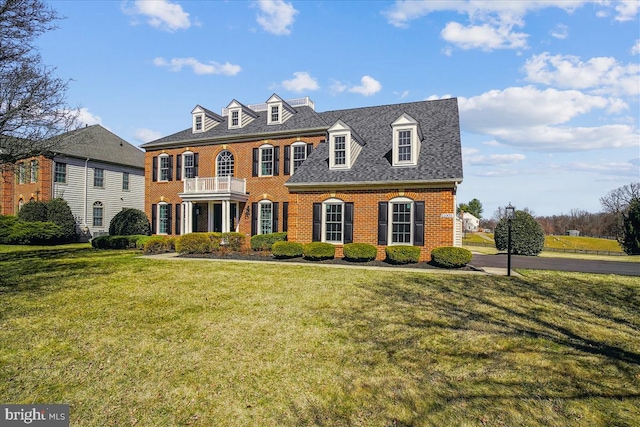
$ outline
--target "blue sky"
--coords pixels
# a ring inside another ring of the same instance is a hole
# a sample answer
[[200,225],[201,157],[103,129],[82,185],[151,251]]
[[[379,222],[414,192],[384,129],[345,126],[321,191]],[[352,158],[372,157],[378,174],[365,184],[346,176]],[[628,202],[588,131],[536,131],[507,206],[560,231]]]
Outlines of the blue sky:
[[245,104],[265,102],[273,92],[286,99],[309,96],[319,111],[457,97],[460,111],[465,179],[458,190],[458,203],[478,198],[484,206],[483,217],[491,217],[497,208],[510,202],[520,209],[527,207],[537,215],[567,214],[573,209],[600,212],[599,198],[615,188],[640,180],[640,1],[399,1],[395,2],[187,1],[48,1],[65,19],[59,22],[59,28],[42,36],[38,42],[44,62],[57,68],[59,77],[71,79],[67,101],[82,108],[82,123],[99,124],[136,145],[191,127],[191,110],[198,104],[219,113],[234,98]]

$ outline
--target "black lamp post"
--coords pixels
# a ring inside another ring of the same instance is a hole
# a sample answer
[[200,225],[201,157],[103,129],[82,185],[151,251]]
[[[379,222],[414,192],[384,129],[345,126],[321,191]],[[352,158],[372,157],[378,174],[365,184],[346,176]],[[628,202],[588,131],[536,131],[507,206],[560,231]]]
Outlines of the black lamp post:
[[508,234],[507,239],[508,237],[507,248],[507,276],[511,276],[511,245],[512,241],[511,238],[512,224],[512,220],[515,216],[515,207],[510,204],[505,208],[506,217],[508,224]]

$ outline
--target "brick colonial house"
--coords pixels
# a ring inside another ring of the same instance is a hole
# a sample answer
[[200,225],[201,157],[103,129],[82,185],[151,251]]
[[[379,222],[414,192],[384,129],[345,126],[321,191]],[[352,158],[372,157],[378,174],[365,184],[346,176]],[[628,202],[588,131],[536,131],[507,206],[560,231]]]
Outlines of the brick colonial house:
[[449,99],[320,112],[315,111],[314,103],[308,98],[286,101],[274,94],[265,103],[248,106],[234,100],[219,115],[198,105],[191,112],[191,128],[142,145],[146,152],[145,164],[146,178],[145,208],[155,234],[177,235],[200,231],[236,231],[249,235],[286,231],[289,240],[299,242],[324,241],[337,245],[336,256],[342,256],[342,246],[348,242],[369,243],[378,247],[378,258],[384,258],[384,248],[389,245],[414,245],[422,248],[421,259],[428,260],[434,247],[455,245],[461,228],[456,215],[456,190],[463,177],[457,99]]
[[45,201],[58,196],[67,201],[76,220],[78,232],[84,240],[108,231],[111,219],[124,208],[134,208],[144,210],[144,154],[141,150],[99,125],[94,125],[77,129],[64,134],[60,145],[55,151],[42,156],[22,160],[16,164],[13,170],[3,173],[0,189],[0,214],[9,215],[16,215],[22,205],[32,200]]

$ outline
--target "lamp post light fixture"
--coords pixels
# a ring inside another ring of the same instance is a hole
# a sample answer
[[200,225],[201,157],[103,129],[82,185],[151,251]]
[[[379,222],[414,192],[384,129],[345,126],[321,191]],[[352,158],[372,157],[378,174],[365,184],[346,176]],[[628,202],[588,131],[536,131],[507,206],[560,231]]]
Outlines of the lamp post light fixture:
[[515,218],[515,207],[510,204],[505,208],[506,217],[508,222],[507,251],[507,276],[511,276],[511,246],[512,242],[511,238],[512,226],[512,219]]

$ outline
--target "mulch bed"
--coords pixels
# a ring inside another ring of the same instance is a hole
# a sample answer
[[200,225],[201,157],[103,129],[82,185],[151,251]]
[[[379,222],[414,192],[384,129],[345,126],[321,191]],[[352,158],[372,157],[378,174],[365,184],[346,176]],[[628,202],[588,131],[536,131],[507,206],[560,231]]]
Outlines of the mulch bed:
[[[361,262],[355,261],[349,261],[344,259],[338,258],[316,261],[318,260],[309,260],[302,257],[294,258],[284,258],[282,259],[273,257],[270,252],[228,252],[226,253],[196,254],[189,254],[179,255],[179,257],[188,258],[222,259],[227,260],[243,260],[254,261],[271,262],[275,261],[280,262],[286,262],[314,264],[356,266],[384,267],[397,268],[404,268],[427,269],[448,271],[448,269],[442,268],[428,262],[423,262],[408,264],[396,264],[380,260],[365,261]],[[466,271],[482,271],[470,265],[455,270]]]

